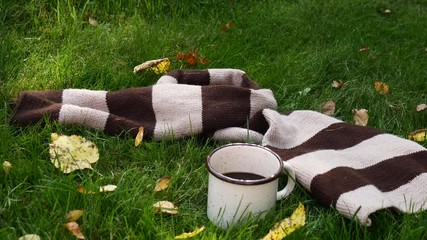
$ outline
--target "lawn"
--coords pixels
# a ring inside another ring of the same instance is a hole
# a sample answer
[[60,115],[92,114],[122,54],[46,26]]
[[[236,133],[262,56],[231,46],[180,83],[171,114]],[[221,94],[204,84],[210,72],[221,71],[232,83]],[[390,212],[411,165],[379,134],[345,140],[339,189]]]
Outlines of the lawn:
[[[324,102],[332,100],[337,104],[333,116],[346,122],[353,123],[353,109],[367,109],[369,114],[368,126],[405,138],[413,131],[427,127],[427,110],[416,111],[417,104],[427,103],[427,3],[423,0],[401,1],[383,0],[336,0],[314,1],[307,0],[235,1],[172,1],[112,1],[42,0],[20,1],[2,0],[0,6],[0,162],[8,161],[13,164],[9,174],[0,171],[0,239],[16,239],[25,234],[37,234],[43,239],[76,239],[64,227],[66,213],[77,208],[85,211],[78,221],[87,239],[168,239],[201,226],[207,227],[196,239],[258,239],[264,236],[275,223],[291,214],[299,203],[303,203],[307,212],[306,225],[290,235],[288,239],[427,239],[427,212],[404,214],[389,209],[372,215],[373,226],[364,227],[355,220],[343,217],[332,207],[323,207],[299,185],[288,199],[277,202],[276,208],[263,220],[247,222],[244,226],[223,231],[210,223],[206,215],[207,187],[207,172],[204,162],[208,153],[225,142],[193,137],[175,140],[143,141],[139,147],[134,147],[134,139],[126,133],[110,136],[92,129],[49,122],[20,128],[9,124],[13,109],[10,105],[20,91],[80,88],[108,91],[153,85],[160,76],[150,71],[134,74],[133,68],[144,61],[168,57],[173,69],[237,68],[243,70],[262,87],[273,89],[281,112],[303,109],[320,111]],[[57,171],[49,160],[49,146],[51,133],[82,135],[99,146],[100,158],[92,170],[84,170],[66,174]],[[152,204],[160,200],[170,200],[179,206],[180,214],[172,216],[153,213]],[[82,194],[76,190],[80,186],[92,190],[108,184],[118,185],[117,191],[100,194]],[[193,65],[177,59],[177,54],[195,51],[207,61]],[[162,192],[153,193],[156,180],[164,176],[171,176],[171,186]],[[390,89],[385,95],[374,89],[375,82],[385,83]],[[332,82],[343,80],[342,88],[331,87]],[[427,141],[419,143],[427,148]]]

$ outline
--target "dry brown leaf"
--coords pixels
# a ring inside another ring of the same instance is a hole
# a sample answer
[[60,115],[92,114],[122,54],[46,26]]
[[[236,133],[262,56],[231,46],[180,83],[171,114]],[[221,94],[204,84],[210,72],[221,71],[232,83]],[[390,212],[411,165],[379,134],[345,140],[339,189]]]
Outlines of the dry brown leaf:
[[84,212],[82,211],[84,210],[73,210],[69,212],[68,212],[66,216],[67,221],[70,222],[74,222],[82,216]]
[[200,63],[204,65],[209,64],[209,60],[207,58],[203,57],[201,57],[199,61]]
[[408,139],[418,142],[422,142],[426,141],[427,129],[420,129],[410,133],[408,137]]
[[221,25],[221,30],[224,31],[225,31],[229,29],[234,27],[235,25],[233,21],[231,21],[225,24]]
[[185,53],[181,53],[179,52],[176,54],[176,58],[179,60],[184,60],[185,58]]
[[186,60],[186,61],[189,66],[193,66],[197,65],[197,58],[195,57],[191,57]]
[[101,186],[99,190],[99,192],[112,192],[116,190],[117,186],[115,185],[104,185],[106,186]]
[[136,73],[143,71],[152,67],[156,66],[161,63],[170,60],[167,58],[161,58],[163,59],[150,60],[143,63],[139,65],[135,66],[133,72]]
[[344,84],[344,82],[345,81],[341,80],[336,81],[334,80],[331,85],[332,85],[333,88],[337,88],[337,89],[341,88]]
[[182,53],[178,52],[176,55],[176,58],[181,61],[185,61],[185,63],[189,66],[194,66],[198,64],[199,63],[204,65],[209,64],[210,61],[206,58],[200,55],[198,51],[188,51],[190,52]]
[[135,147],[139,146],[141,143],[143,139],[144,132],[144,128],[141,126],[140,128],[139,126],[138,132],[135,138],[135,144],[134,142]]
[[353,109],[354,119],[354,124],[357,125],[362,126],[366,126],[368,122],[369,117],[368,112],[368,110],[364,109]]
[[332,100],[330,100],[324,103],[323,104],[321,108],[321,113],[326,114],[324,115],[332,116],[334,114],[336,105],[334,101]]
[[195,51],[189,51],[185,53],[182,53],[178,52],[176,56],[178,60],[187,60],[193,58],[197,59],[199,56],[199,52]]
[[416,107],[416,111],[418,111],[418,112],[423,110],[426,109],[427,109],[427,104],[423,103],[424,104],[420,104]]
[[93,143],[83,137],[75,135],[69,136],[64,135],[60,135],[56,133],[52,133],[51,136],[52,142],[49,146],[50,159],[52,163],[64,173],[69,173],[76,170],[87,169],[92,169],[91,163],[97,162],[99,158],[99,154],[97,146]]
[[154,189],[154,192],[159,192],[169,187],[170,181],[171,178],[169,176],[165,176],[157,180],[156,185]]
[[3,167],[4,172],[7,174],[9,174],[10,171],[12,167],[12,164],[8,161],[4,161],[2,165]]
[[375,82],[374,85],[375,90],[381,94],[384,95],[388,93],[389,91],[389,86],[383,82]]
[[155,212],[160,212],[174,215],[178,214],[178,209],[172,202],[166,201],[157,201],[153,206],[155,210]]
[[191,51],[187,53],[186,54],[186,59],[193,58],[191,57],[198,58],[200,54],[199,53],[198,51]]
[[40,236],[39,236],[36,234],[27,234],[25,235],[20,237],[18,240],[41,240]]
[[65,224],[64,223],[65,228],[71,233],[78,239],[85,239],[85,237],[80,228],[77,222],[71,221],[73,222],[69,222]]
[[206,228],[203,226],[199,228],[197,227],[191,232],[186,232],[181,234],[177,236],[175,236],[175,239],[185,239],[190,238],[195,236],[204,230]]

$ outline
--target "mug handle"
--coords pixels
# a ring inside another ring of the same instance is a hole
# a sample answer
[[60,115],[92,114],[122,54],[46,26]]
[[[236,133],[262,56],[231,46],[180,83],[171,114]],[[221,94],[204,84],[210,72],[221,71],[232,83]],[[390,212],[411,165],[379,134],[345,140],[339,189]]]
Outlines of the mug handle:
[[294,170],[287,162],[283,161],[283,167],[286,171],[288,176],[287,184],[285,188],[278,192],[277,191],[277,195],[276,200],[280,200],[289,196],[292,191],[294,190],[295,184],[294,179],[295,181],[295,172]]

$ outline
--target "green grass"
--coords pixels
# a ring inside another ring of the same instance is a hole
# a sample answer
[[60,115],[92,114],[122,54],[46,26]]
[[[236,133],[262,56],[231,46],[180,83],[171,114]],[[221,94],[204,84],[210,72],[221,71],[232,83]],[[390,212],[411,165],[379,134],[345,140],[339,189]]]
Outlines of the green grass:
[[[324,208],[301,187],[297,187],[291,197],[278,203],[276,208],[263,221],[251,221],[241,228],[223,231],[214,227],[206,217],[207,172],[203,161],[210,151],[224,143],[191,138],[171,141],[145,142],[138,148],[133,147],[133,139],[126,135],[111,136],[89,129],[59,125],[55,123],[17,128],[7,123],[12,111],[8,104],[22,90],[81,88],[113,90],[154,84],[159,76],[151,73],[133,74],[133,67],[147,60],[165,57],[175,58],[175,53],[196,50],[211,61],[208,65],[199,65],[193,68],[240,68],[262,86],[274,90],[281,111],[301,109],[320,110],[321,103],[331,99],[337,102],[336,117],[352,123],[352,108],[367,108],[370,115],[369,125],[383,131],[406,137],[411,131],[427,127],[427,111],[415,112],[416,105],[427,102],[427,30],[427,4],[424,0],[400,1],[385,0],[265,1],[115,1],[111,0],[97,1],[58,0],[0,1],[0,162],[7,160],[14,165],[9,175],[0,172],[0,239],[16,239],[26,233],[36,233],[44,239],[75,239],[63,228],[66,212],[75,209],[82,209],[86,212],[79,222],[88,239],[168,239],[202,225],[207,227],[198,239],[258,239],[267,233],[274,223],[287,216],[302,202],[307,207],[307,224],[291,235],[289,239],[427,239],[427,212],[408,215],[391,211],[383,211],[372,215],[373,226],[366,228],[355,221],[342,217],[333,208]],[[82,171],[66,175],[57,171],[49,161],[48,146],[51,132],[82,135],[96,143],[100,150],[100,161],[93,166],[97,171]],[[150,207],[157,200],[171,200],[181,208],[178,216],[155,215]],[[80,184],[91,190],[106,184],[115,184],[119,186],[116,192],[84,196],[75,190]],[[172,186],[164,192],[154,194],[152,190],[157,179],[166,175],[172,176]],[[383,81],[391,87],[386,97],[374,91],[375,81]],[[331,82],[340,79],[346,81],[342,89],[332,89]],[[222,32],[221,25],[232,21],[236,26]],[[99,22],[97,26],[90,25],[87,20],[90,14]],[[173,68],[185,67],[174,60]],[[358,51],[364,46],[370,46],[367,51]],[[384,9],[391,9],[391,14],[384,13]],[[306,88],[311,89],[305,94],[300,94]]]

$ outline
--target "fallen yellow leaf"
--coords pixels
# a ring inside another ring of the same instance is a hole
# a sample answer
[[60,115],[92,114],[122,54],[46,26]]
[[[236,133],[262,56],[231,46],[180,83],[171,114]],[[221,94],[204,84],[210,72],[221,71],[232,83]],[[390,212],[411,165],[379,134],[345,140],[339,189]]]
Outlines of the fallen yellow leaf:
[[[134,68],[133,72],[136,73],[143,71],[150,68],[154,67],[163,62],[169,62],[169,66],[170,66],[170,62],[168,58],[161,58],[163,59],[150,60],[143,63],[134,67]],[[166,67],[167,63],[165,66],[162,67]]]
[[41,238],[36,234],[27,234],[25,235],[20,237],[18,240],[41,240]]
[[83,210],[73,210],[69,212],[68,211],[66,218],[68,222],[73,222],[80,218],[83,214]]
[[139,126],[138,132],[135,138],[135,147],[139,146],[143,139],[144,132],[144,128],[141,126],[140,128]]
[[101,186],[99,190],[99,192],[112,192],[116,190],[117,186],[115,185],[104,185],[106,186]]
[[88,169],[92,169],[91,163],[97,162],[99,158],[99,154],[97,146],[93,143],[87,140],[83,137],[75,135],[69,136],[52,133],[51,136],[52,142],[49,146],[50,159],[52,163],[64,173],[69,173],[73,171],[87,168]]
[[86,194],[91,195],[96,193],[96,192],[88,190],[86,190],[83,186],[79,186],[77,190],[79,192],[83,194]]
[[71,233],[78,239],[85,239],[85,237],[80,228],[77,222],[72,221],[74,222],[69,222],[65,224],[64,225],[67,230]]
[[334,101],[332,100],[330,100],[324,103],[323,104],[321,108],[321,113],[326,114],[324,115],[332,116],[334,114],[336,105]]
[[149,68],[156,74],[160,74],[167,73],[170,69],[170,62],[168,58],[166,58],[158,64]]
[[422,142],[426,140],[427,130],[427,129],[421,129],[410,133],[408,137],[408,139],[419,142]]
[[424,104],[419,104],[416,108],[417,111],[421,111],[425,109],[427,109],[427,104],[423,103]]
[[166,201],[157,201],[153,206],[156,212],[159,212],[166,213],[174,215],[178,214],[178,209],[172,202]]
[[354,124],[357,125],[362,126],[366,126],[368,122],[369,119],[368,110],[364,109],[353,109],[354,119]]
[[335,88],[339,89],[340,88],[344,85],[344,81],[343,80],[335,81],[335,79],[332,83],[332,87]]
[[10,174],[9,173],[12,167],[12,164],[8,161],[4,161],[2,165],[3,165],[3,169],[6,174]]
[[172,179],[168,176],[164,176],[166,177],[163,177],[157,180],[156,185],[154,189],[154,192],[159,192],[165,189],[169,186],[170,182],[170,179]]
[[186,232],[181,234],[177,236],[175,236],[175,239],[185,239],[190,238],[195,236],[204,230],[206,228],[203,226],[199,228],[197,227],[191,232]]
[[359,52],[363,52],[369,50],[369,47],[365,45],[366,46],[362,46],[359,50]]
[[97,26],[98,24],[97,20],[93,17],[91,16],[89,16],[88,20],[89,24],[93,26]]
[[286,218],[275,224],[274,226],[269,232],[263,239],[264,240],[280,240],[287,236],[297,229],[305,225],[306,215],[305,210],[303,204],[299,203],[299,205],[297,208],[289,218]]
[[381,94],[383,95],[387,94],[389,90],[389,86],[383,82],[375,82],[374,85],[375,90]]

